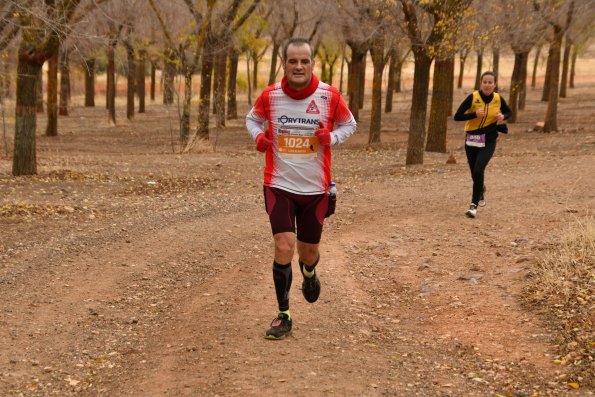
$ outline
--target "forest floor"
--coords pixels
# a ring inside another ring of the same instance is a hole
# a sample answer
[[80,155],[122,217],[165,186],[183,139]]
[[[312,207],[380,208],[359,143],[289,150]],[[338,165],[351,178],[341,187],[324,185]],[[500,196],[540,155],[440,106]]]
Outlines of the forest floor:
[[[337,213],[325,222],[318,273],[322,283],[321,298],[314,304],[307,304],[300,293],[301,278],[295,270],[291,299],[294,335],[280,342],[262,338],[277,310],[271,272],[272,238],[262,199],[263,156],[255,150],[240,118],[219,131],[215,148],[197,144],[189,153],[179,155],[175,135],[177,110],[153,103],[130,123],[118,112],[118,126],[108,126],[105,108],[72,107],[70,116],[59,118],[59,137],[44,137],[45,116],[38,117],[38,176],[12,178],[11,161],[0,145],[0,396],[132,395],[137,396],[275,396],[587,396],[595,394],[589,387],[569,388],[566,368],[555,361],[559,353],[553,337],[557,326],[522,300],[528,272],[546,246],[557,241],[565,230],[593,214],[595,207],[595,86],[591,83],[575,89],[559,103],[559,131],[547,134],[531,131],[535,122],[543,120],[547,103],[539,101],[541,91],[529,91],[527,107],[499,143],[486,173],[487,203],[473,220],[464,216],[470,202],[471,181],[463,147],[463,124],[448,120],[448,154],[425,153],[424,165],[405,166],[410,93],[398,94],[392,114],[383,114],[382,146],[367,150],[369,104],[364,109],[358,131],[345,145],[333,148],[333,175],[339,190]],[[454,102],[459,103],[469,91],[457,90]],[[446,164],[450,152],[457,164]],[[14,128],[8,125],[10,147]]]

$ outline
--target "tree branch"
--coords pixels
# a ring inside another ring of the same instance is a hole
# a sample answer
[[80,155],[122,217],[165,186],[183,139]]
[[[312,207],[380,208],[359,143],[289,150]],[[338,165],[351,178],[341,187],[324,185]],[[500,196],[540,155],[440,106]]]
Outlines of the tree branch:
[[234,33],[244,24],[247,19],[253,12],[260,2],[260,0],[254,0],[253,2],[246,11],[243,16],[238,19],[235,23],[234,26],[231,30],[232,33]]
[[[174,44],[174,42],[171,35],[168,30],[164,20],[161,14],[157,8],[155,3],[154,0],[148,0],[151,8],[154,12],[160,24],[166,39],[168,43],[168,48],[173,48]],[[195,10],[193,6],[191,7],[194,11],[194,12],[198,14],[198,18],[201,15]],[[187,4],[190,3],[191,6],[190,0],[186,0]],[[196,20],[197,16],[195,16]]]
[[16,25],[14,25],[12,30],[0,40],[0,51],[3,51],[10,43],[20,30],[20,26]]

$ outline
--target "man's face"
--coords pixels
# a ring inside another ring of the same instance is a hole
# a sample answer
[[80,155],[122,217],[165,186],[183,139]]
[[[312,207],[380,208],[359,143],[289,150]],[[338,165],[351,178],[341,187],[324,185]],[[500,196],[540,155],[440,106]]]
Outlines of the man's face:
[[287,50],[287,56],[283,64],[286,78],[287,77],[289,86],[294,89],[300,90],[308,86],[311,80],[314,65],[314,61],[311,57],[311,49],[309,45],[305,44],[290,44]]

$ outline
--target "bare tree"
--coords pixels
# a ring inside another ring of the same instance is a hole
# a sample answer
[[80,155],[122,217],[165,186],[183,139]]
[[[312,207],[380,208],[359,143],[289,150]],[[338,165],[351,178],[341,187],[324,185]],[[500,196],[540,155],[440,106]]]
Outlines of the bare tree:
[[499,19],[493,15],[501,14],[501,9],[498,3],[482,2],[475,2],[471,9],[475,19],[470,30],[473,30],[472,35],[472,45],[476,52],[476,68],[474,90],[479,90],[480,86],[480,78],[483,71],[483,67],[485,51],[490,43],[498,42]]
[[466,60],[470,50],[470,46],[463,46],[459,51],[459,73],[458,77],[457,88],[462,88],[463,80],[464,76],[464,72]]
[[[205,10],[198,9],[189,1],[184,1],[184,5],[180,2],[179,7],[164,7],[153,0],[149,0],[149,4],[157,19],[163,35],[164,45],[170,51],[166,56],[167,60],[180,59],[180,68],[184,76],[184,96],[181,115],[179,137],[181,142],[184,146],[189,142],[190,134],[190,123],[193,75],[198,69],[202,46],[210,23],[210,16],[213,11],[214,0],[209,0]],[[194,21],[192,26],[190,20],[176,19],[175,16],[188,10]],[[183,38],[181,42],[176,41],[177,36]]]
[[588,48],[588,42],[592,39],[595,28],[593,21],[595,17],[595,1],[591,0],[575,0],[575,6],[577,10],[572,19],[571,24],[566,33],[566,42],[563,65],[562,80],[560,91],[560,97],[566,97],[566,87],[574,88],[574,73],[577,56],[578,54]]
[[317,54],[319,60],[318,64],[321,70],[320,80],[329,83],[327,84],[332,84],[334,79],[334,73],[337,61],[342,57],[342,44],[336,36],[332,35],[325,35],[319,45]]
[[47,119],[45,136],[58,136],[58,102],[57,104],[58,96],[58,57],[59,47],[53,55],[48,59],[47,82]]
[[456,44],[460,33],[461,22],[466,10],[470,6],[471,1],[450,0],[442,4],[442,8],[435,13],[436,24],[452,26],[451,28],[442,33],[442,38],[437,44],[435,50],[435,60],[433,82],[433,88],[428,129],[428,135],[425,151],[446,153],[447,118],[452,111],[454,76],[454,59],[457,48]]
[[389,64],[386,99],[385,104],[385,112],[388,113],[392,112],[393,104],[393,93],[401,93],[401,81],[402,69],[411,52],[411,48],[405,37],[398,36],[396,40],[393,40],[389,52]]
[[457,0],[446,2],[434,2],[419,4],[409,0],[400,0],[405,18],[405,28],[411,43],[415,61],[414,70],[414,80],[411,111],[406,163],[407,165],[422,164],[426,137],[426,130],[425,126],[431,64],[436,50],[446,35],[449,24],[441,23],[443,14],[452,15],[447,10],[451,7],[459,6],[464,3]]
[[557,122],[557,111],[559,88],[559,75],[561,44],[565,33],[571,23],[574,11],[574,0],[566,1],[559,7],[546,7],[535,0],[534,6],[537,11],[540,11],[543,18],[551,27],[553,31],[553,37],[550,43],[551,59],[551,66],[550,86],[548,98],[548,102],[543,131],[546,132],[556,131],[558,129]]
[[526,90],[527,65],[529,57],[529,53],[539,40],[545,33],[546,26],[531,4],[509,0],[504,0],[504,11],[502,17],[504,29],[502,33],[506,35],[514,54],[514,63],[510,86],[509,105],[513,114],[507,121],[514,124],[517,120],[518,114],[518,110],[523,108],[522,103],[523,94]]
[[389,58],[390,44],[386,45],[387,39],[387,29],[391,21],[387,17],[391,12],[396,15],[396,11],[389,9],[388,3],[378,2],[372,2],[373,8],[369,6],[366,10],[368,18],[375,26],[370,38],[370,52],[373,64],[373,75],[372,96],[371,117],[368,141],[368,145],[380,143],[381,139],[382,94],[382,79],[384,68]]
[[58,114],[61,116],[69,116],[68,104],[69,106],[71,92],[70,91],[70,77],[69,56],[69,52],[65,48],[60,52],[59,61],[60,81]]
[[366,7],[366,2],[360,2],[352,0],[338,3],[340,16],[342,21],[342,30],[345,41],[350,50],[350,57],[347,61],[348,69],[348,86],[347,90],[349,98],[348,106],[355,119],[359,121],[359,113],[361,101],[363,97],[363,92],[365,80],[365,59],[370,46],[369,37],[369,33],[365,27],[368,26],[365,15],[362,11]]
[[[205,33],[205,37],[202,48],[201,81],[199,109],[199,124],[197,130],[197,136],[201,139],[209,139],[209,116],[211,89],[211,81],[213,69],[216,64],[222,69],[225,64],[230,46],[230,35],[237,31],[244,23],[252,13],[258,4],[260,0],[251,0],[251,2],[242,15],[237,17],[242,0],[234,0],[229,4],[224,6],[217,14],[213,13],[211,19],[216,19],[216,27],[213,20],[209,23]],[[218,85],[216,88],[215,93],[218,109],[218,122],[222,123],[225,118],[224,109],[220,108],[222,102],[224,107],[224,99],[225,87]],[[223,78],[219,83],[226,80],[224,70],[220,70],[219,73],[223,73]],[[185,0],[188,4],[191,0]]]
[[534,59],[532,72],[531,87],[534,89],[536,86],[536,78],[539,59],[541,53],[542,45],[538,44],[536,48]]
[[567,94],[569,67],[570,55],[573,43],[571,38],[566,34],[563,56],[562,65],[562,72],[561,76],[559,98],[566,98]]
[[47,1],[40,5],[36,2],[24,1],[19,4],[19,16],[22,34],[18,52],[17,81],[17,103],[15,117],[15,137],[12,175],[30,175],[37,173],[36,160],[36,142],[35,138],[36,126],[36,86],[39,72],[44,62],[58,53],[59,44],[67,32],[66,25],[79,5],[80,0]]
[[84,101],[85,107],[95,107],[95,68],[96,58],[87,58],[83,60],[83,70],[85,82],[85,99]]

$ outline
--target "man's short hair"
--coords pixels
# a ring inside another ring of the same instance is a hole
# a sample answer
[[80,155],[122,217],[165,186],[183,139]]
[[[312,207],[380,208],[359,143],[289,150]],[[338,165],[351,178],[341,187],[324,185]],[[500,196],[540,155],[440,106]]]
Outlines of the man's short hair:
[[285,45],[283,49],[283,60],[285,61],[287,58],[287,51],[289,46],[292,45],[308,45],[310,48],[310,53],[311,59],[314,59],[314,50],[309,41],[310,40],[304,39],[306,38],[294,37],[296,38],[291,38]]

